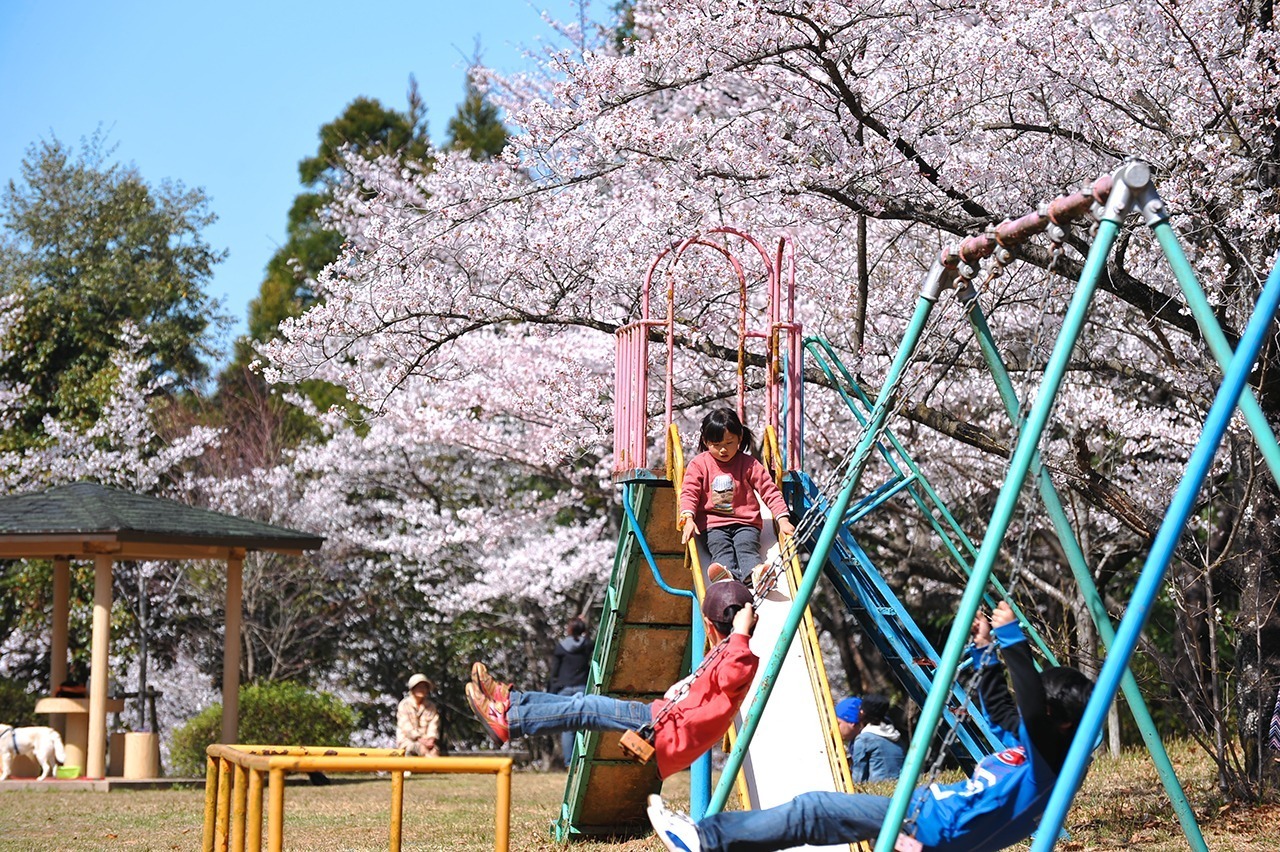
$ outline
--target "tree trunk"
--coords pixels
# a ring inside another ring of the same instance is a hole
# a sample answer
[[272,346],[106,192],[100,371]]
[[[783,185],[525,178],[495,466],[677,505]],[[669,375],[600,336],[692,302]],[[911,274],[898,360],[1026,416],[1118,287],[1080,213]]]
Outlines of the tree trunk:
[[138,595],[139,646],[138,653],[139,668],[137,702],[138,724],[140,729],[147,729],[146,700],[148,685],[148,637],[150,626],[149,584],[140,564],[136,564]]
[[[1268,747],[1267,738],[1280,687],[1280,583],[1280,534],[1271,523],[1261,525],[1261,543],[1253,558],[1245,558],[1241,570],[1242,597],[1236,625],[1239,643],[1236,650],[1238,687],[1237,712],[1240,739],[1245,752],[1245,770],[1253,789],[1230,791],[1236,794],[1259,798],[1280,783],[1280,754]],[[1275,519],[1280,503],[1272,493],[1260,501],[1259,517]]]

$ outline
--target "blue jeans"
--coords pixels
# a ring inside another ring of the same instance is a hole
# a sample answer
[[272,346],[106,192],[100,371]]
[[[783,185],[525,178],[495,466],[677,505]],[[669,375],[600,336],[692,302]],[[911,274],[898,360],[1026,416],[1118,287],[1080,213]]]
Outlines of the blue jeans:
[[[567,730],[561,733],[561,739],[563,762],[567,769],[570,764],[573,752],[576,732],[571,730]],[[585,686],[569,686],[560,690],[558,694],[561,696],[572,696],[584,694]]]
[[637,729],[652,721],[650,705],[641,702],[623,700],[601,695],[584,695],[564,696],[540,692],[524,692],[512,691],[507,717],[511,739],[545,733],[584,730],[623,731]]
[[760,551],[760,529],[746,524],[730,524],[724,526],[712,527],[707,530],[705,536],[705,543],[710,554],[712,561],[720,563],[727,567],[734,578],[740,582],[749,583],[752,570],[761,562]]
[[891,799],[883,796],[826,792],[813,792],[799,795],[789,803],[765,810],[723,812],[706,818],[697,825],[703,852],[769,852],[807,844],[829,845],[877,838]]

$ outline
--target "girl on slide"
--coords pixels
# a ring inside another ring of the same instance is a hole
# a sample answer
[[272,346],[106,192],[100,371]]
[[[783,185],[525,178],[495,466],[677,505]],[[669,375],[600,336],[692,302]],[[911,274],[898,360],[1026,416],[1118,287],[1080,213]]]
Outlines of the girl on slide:
[[697,455],[689,462],[682,485],[678,524],[684,544],[705,529],[705,542],[714,564],[708,568],[710,580],[716,580],[716,563],[725,567],[735,580],[751,586],[751,569],[761,561],[760,544],[762,520],[757,493],[773,513],[781,535],[792,535],[794,530],[784,498],[763,464],[749,453],[754,442],[751,430],[744,425],[733,408],[718,408],[708,413],[702,422]]

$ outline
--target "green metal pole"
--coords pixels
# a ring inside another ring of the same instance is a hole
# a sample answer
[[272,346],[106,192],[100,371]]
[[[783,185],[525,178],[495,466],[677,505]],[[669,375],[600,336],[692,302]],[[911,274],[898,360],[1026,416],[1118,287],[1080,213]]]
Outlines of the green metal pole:
[[[1060,497],[1048,473],[1043,467],[1037,452],[1032,458],[1031,473],[1037,480],[1039,492],[1105,649],[1109,649],[1115,637],[1114,628],[1088,567],[1087,560],[1071,525]],[[1153,721],[1144,698],[1131,672],[1126,670],[1122,680],[1122,688],[1131,712],[1181,824],[1190,847],[1198,852],[1208,852],[1200,827]],[[1020,406],[1016,393],[975,294],[969,304],[968,316],[1002,400],[1011,418],[1016,422]]]
[[1019,434],[1017,446],[982,543],[936,671],[934,683],[922,711],[874,851],[891,852],[899,834],[931,740],[937,728],[986,585],[1015,510],[1019,494],[1067,368],[1069,358],[1083,326],[1099,278],[1130,203],[1133,189],[1150,185],[1149,169],[1142,163],[1127,163],[1118,170],[1105,212],[1067,312],[1036,399]]
[[847,481],[829,511],[819,539],[812,552],[777,642],[761,676],[757,689],[733,748],[727,759],[706,813],[715,814],[723,810],[756,730],[783,663],[841,525],[841,520],[859,483],[864,467],[877,441],[877,436],[888,416],[899,380],[911,358],[941,289],[954,278],[954,270],[946,268],[939,259],[928,274],[913,315],[850,463]]
[[[906,490],[967,579],[971,572],[970,560],[976,555],[977,549],[896,436],[889,430],[884,437],[915,480]],[[857,383],[836,356],[829,343],[820,337],[812,336],[806,339],[806,347],[818,367],[831,382],[838,395],[842,398],[858,420],[865,425],[865,420],[857,404],[841,385],[841,379],[836,376],[834,370],[839,369],[843,382],[862,400],[866,398],[858,392]],[[1028,621],[1016,602],[1009,601],[1016,616],[1024,625],[1030,640],[1053,665],[1058,665],[1057,659],[1040,634]],[[896,473],[900,473],[900,465],[889,452],[884,452],[883,457]],[[991,584],[999,596],[1007,597],[1006,591],[997,578],[992,578]],[[948,534],[948,528],[964,548],[964,554]],[[988,604],[993,604],[993,600],[984,597]]]
[[[1189,307],[1214,358],[1222,370],[1226,370],[1234,353],[1221,328],[1164,212],[1163,207],[1158,210],[1159,217],[1152,225],[1154,232],[1187,300]],[[1252,389],[1246,385],[1239,402],[1239,406],[1275,481],[1280,485],[1280,445],[1257,401]]]

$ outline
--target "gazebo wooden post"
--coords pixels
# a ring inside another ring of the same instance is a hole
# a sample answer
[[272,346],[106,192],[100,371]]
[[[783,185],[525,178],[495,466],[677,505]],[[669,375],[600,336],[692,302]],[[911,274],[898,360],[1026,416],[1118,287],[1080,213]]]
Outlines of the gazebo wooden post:
[[231,745],[237,741],[239,672],[241,652],[240,633],[242,609],[242,572],[244,549],[232,549],[227,558],[227,573],[223,673],[223,706],[221,742]]
[[[69,611],[70,591],[70,566],[69,559],[65,557],[55,557],[53,561],[53,606],[51,632],[50,682],[49,695],[54,695],[59,687],[66,681],[68,658]],[[65,717],[61,714],[52,714],[50,724],[65,736]]]
[[113,557],[107,554],[97,554],[94,558],[95,577],[92,634],[88,724],[88,745],[86,759],[86,776],[90,778],[104,778],[106,766],[107,726],[107,700],[109,673],[110,622],[112,605],[112,583]]

